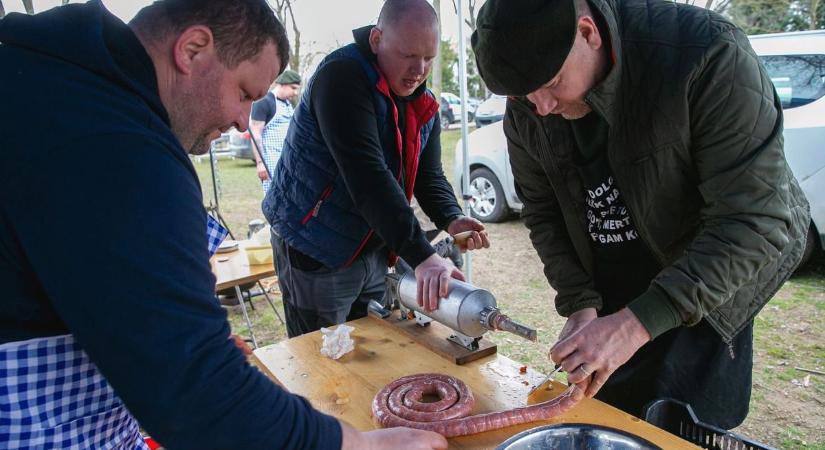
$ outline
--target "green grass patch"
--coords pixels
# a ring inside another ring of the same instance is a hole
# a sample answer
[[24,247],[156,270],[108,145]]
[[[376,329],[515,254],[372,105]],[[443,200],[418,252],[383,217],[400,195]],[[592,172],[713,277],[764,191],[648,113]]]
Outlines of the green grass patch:
[[767,349],[766,353],[770,356],[774,358],[781,359],[787,359],[793,356],[789,349],[781,347],[771,347]]
[[804,440],[801,431],[795,427],[788,427],[782,434],[781,448],[787,450],[825,450],[825,441],[820,440],[819,442],[808,442]]
[[[255,169],[255,165],[252,161],[238,159],[232,160],[223,158],[218,161],[217,168],[217,183],[220,196],[218,201],[220,212],[236,239],[245,238],[249,221],[255,219],[263,219],[260,205],[263,198],[263,191]],[[214,204],[214,193],[209,161],[207,157],[199,163],[192,159],[201,183],[201,187],[204,197],[204,205]]]
[[447,178],[457,191],[460,187],[455,185],[454,169],[455,147],[461,136],[460,129],[455,127],[450,130],[443,130],[441,136],[442,163],[445,174]]

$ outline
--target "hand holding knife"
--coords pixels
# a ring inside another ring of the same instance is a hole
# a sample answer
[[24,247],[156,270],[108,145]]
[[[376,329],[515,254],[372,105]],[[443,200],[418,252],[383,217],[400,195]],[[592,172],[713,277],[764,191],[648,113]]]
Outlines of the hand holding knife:
[[552,379],[554,375],[563,370],[561,365],[556,365],[553,371],[550,372],[541,382],[536,385],[528,392],[527,397],[531,396],[535,392],[541,387],[548,383]]

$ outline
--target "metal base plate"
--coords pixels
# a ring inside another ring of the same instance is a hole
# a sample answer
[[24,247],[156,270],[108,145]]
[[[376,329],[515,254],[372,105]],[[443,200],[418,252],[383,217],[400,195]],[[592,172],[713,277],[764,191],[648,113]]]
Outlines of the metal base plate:
[[478,346],[477,350],[471,350],[449,340],[450,335],[456,335],[455,331],[435,321],[430,322],[429,326],[423,327],[417,324],[415,320],[399,320],[400,312],[395,309],[388,318],[383,319],[373,315],[368,316],[386,326],[400,330],[414,342],[420,344],[451,362],[457,365],[462,365],[489,355],[495,354],[497,350],[496,344],[484,338],[478,340]]

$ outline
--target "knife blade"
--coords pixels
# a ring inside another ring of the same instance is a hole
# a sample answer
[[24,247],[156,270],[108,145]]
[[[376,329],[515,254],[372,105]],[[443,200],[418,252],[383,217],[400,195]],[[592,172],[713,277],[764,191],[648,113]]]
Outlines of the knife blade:
[[541,382],[536,385],[528,392],[527,397],[531,396],[532,394],[551,380],[553,376],[562,370],[562,366],[556,365],[553,371],[550,372]]

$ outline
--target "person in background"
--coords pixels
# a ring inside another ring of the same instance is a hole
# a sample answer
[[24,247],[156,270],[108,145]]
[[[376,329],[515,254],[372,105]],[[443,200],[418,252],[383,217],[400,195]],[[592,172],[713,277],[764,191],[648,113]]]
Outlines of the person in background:
[[446,296],[450,277],[464,279],[460,271],[450,262],[436,254],[409,205],[413,195],[438,228],[453,235],[470,231],[469,250],[490,246],[483,225],[475,219],[463,216],[452,187],[442,172],[438,102],[424,84],[438,50],[438,19],[431,5],[424,0],[387,0],[380,11],[377,25],[353,30],[354,42],[331,53],[321,63],[307,85],[293,119],[270,189],[263,202],[263,212],[272,227],[272,242],[284,303],[288,334],[292,337],[366,315],[368,301],[382,299],[388,264],[393,265],[397,254],[416,270],[419,304],[430,310],[436,309],[439,297]]
[[517,192],[524,205],[522,215],[555,295],[556,310],[568,319],[549,355],[588,394],[641,418],[647,402],[668,396],[692,405],[700,420],[728,430],[740,424],[747,415],[751,390],[753,318],[800,264],[810,220],[807,202],[783,155],[781,104],[768,75],[742,31],[722,16],[706,9],[664,0],[489,0],[481,7],[472,40],[481,76],[494,93],[509,96],[503,126]]
[[275,88],[263,98],[253,103],[249,124],[250,135],[253,140],[251,144],[256,162],[256,170],[265,194],[271,182],[272,175],[283,148],[283,144],[290,121],[294,113],[294,109],[291,102],[299,93],[301,82],[301,77],[297,72],[286,69],[276,80]]
[[[231,339],[226,314],[215,299],[215,277],[210,270],[202,192],[189,155],[207,153],[211,141],[233,126],[245,131],[253,100],[263,97],[287,61],[288,37],[265,0],[159,0],[140,10],[128,26],[107,11],[99,0],[59,7],[36,15],[10,14],[0,21],[0,212],[0,341],[0,447],[17,449],[84,448],[146,449],[138,429],[142,427],[168,449],[370,449],[379,448],[446,449],[446,439],[434,433],[399,428],[362,432],[314,409],[307,400],[287,392],[250,365]],[[39,110],[36,123],[20,111]],[[43,133],[39,123],[50,123],[49,133]]]

